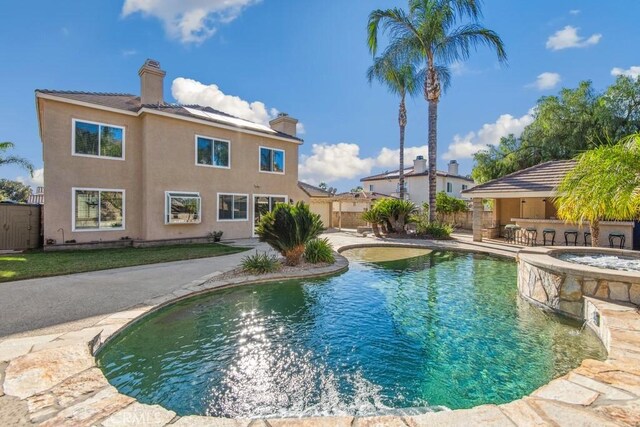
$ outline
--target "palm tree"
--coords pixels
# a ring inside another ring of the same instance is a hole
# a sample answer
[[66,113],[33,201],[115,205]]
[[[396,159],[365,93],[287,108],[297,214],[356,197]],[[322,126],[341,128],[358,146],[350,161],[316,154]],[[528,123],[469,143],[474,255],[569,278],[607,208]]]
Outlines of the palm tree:
[[405,191],[404,164],[404,148],[405,130],[407,123],[407,117],[405,101],[406,96],[415,96],[418,92],[420,87],[419,76],[416,72],[415,66],[411,63],[398,61],[399,59],[384,55],[373,59],[375,63],[367,70],[367,77],[370,83],[375,80],[387,86],[390,92],[400,97],[398,120],[400,131],[399,154],[399,187],[400,199],[404,200]]
[[[409,13],[399,8],[383,10],[375,10],[369,15],[368,26],[368,46],[374,56],[378,49],[378,32],[389,34],[390,41],[385,54],[400,58],[405,58],[408,62],[419,61],[423,68],[421,72],[424,76],[423,94],[428,104],[428,121],[429,197],[429,220],[435,222],[437,131],[437,120],[438,104],[442,93],[447,87],[450,75],[447,67],[454,62],[467,60],[472,50],[476,50],[481,45],[485,45],[495,50],[499,61],[506,61],[506,53],[502,40],[495,32],[484,27],[477,22],[481,15],[480,0],[409,0]],[[469,22],[460,24],[466,18]]]
[[599,225],[601,220],[630,220],[640,218],[640,156],[640,134],[635,134],[624,139],[615,145],[604,145],[580,154],[577,158],[576,166],[565,176],[558,189],[559,196],[555,201],[558,211],[558,216],[564,220],[580,224],[589,220],[592,246],[599,246]]
[[4,153],[15,146],[12,142],[0,142],[0,166],[14,164],[28,170],[32,177],[33,175],[34,167],[28,160],[24,158],[19,156],[11,155],[5,157]]

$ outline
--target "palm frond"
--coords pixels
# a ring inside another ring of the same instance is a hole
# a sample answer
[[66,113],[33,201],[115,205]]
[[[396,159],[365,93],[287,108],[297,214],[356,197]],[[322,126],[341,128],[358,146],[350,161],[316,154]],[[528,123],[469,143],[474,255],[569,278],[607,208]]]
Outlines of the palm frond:
[[474,23],[462,26],[458,28],[437,43],[434,48],[437,57],[443,62],[449,64],[458,61],[464,61],[468,59],[472,50],[475,51],[482,45],[492,48],[496,52],[499,62],[506,62],[507,58],[506,52],[503,41],[497,33],[482,26]]

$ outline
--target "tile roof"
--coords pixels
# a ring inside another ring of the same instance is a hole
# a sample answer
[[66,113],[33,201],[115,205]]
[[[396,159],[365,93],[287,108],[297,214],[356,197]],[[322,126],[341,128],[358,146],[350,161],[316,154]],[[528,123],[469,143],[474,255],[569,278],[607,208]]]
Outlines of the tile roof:
[[334,195],[334,199],[338,200],[342,199],[352,201],[355,199],[370,200],[375,200],[379,198],[392,198],[396,199],[397,197],[389,195],[383,193],[364,191],[359,191],[355,192],[345,192]]
[[478,193],[502,193],[525,192],[554,192],[564,177],[575,165],[575,160],[559,160],[555,161],[550,161],[533,166],[485,183],[461,192],[466,195]]
[[[365,181],[369,181],[391,179],[397,179],[399,176],[399,169],[392,171],[388,171],[378,174],[366,177],[360,179],[361,182]],[[453,177],[465,180],[474,183],[473,179],[467,176],[449,174],[449,173],[442,171],[437,171],[437,176]],[[423,172],[419,173],[414,173],[414,166],[405,168],[405,177],[428,176],[428,171]]]
[[305,193],[311,197],[325,197],[327,198],[333,196],[330,192],[318,187],[299,181],[298,185]]
[[67,99],[135,113],[139,112],[142,108],[155,110],[175,115],[194,118],[220,124],[229,125],[240,128],[244,128],[296,141],[302,141],[302,139],[274,130],[265,125],[252,122],[209,107],[194,105],[171,104],[167,103],[159,104],[142,104],[139,96],[125,93],[110,93],[37,89],[36,93],[46,94]]

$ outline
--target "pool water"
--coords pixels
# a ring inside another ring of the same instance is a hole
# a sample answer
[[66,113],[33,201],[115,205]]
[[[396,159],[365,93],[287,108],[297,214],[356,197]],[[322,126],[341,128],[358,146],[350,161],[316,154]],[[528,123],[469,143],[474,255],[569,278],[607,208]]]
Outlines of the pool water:
[[482,255],[439,251],[415,253],[409,259],[397,259],[398,249],[345,251],[351,262],[349,271],[333,277],[238,287],[179,302],[149,316],[116,337],[98,354],[99,364],[113,386],[144,403],[159,404],[182,415],[194,414],[246,418],[351,414],[410,413],[465,408],[487,403],[502,403],[517,399],[580,364],[584,358],[604,359],[605,352],[595,336],[580,325],[545,314],[517,297],[515,262]]

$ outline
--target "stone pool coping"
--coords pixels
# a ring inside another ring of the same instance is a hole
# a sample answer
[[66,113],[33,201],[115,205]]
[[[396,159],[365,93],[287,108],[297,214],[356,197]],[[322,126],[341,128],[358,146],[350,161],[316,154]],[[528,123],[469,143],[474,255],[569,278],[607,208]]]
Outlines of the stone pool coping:
[[[335,274],[348,269],[348,261],[338,254],[336,264],[299,274],[276,274],[219,280],[216,274],[203,277],[170,294],[154,298],[135,308],[106,316],[89,327],[63,333],[10,339],[0,342],[0,398],[26,410],[29,421],[46,426],[68,425],[81,426],[97,425],[106,426],[144,425],[149,426],[217,426],[221,427],[354,426],[397,426],[470,425],[563,425],[599,426],[634,425],[640,418],[640,315],[636,307],[628,304],[618,304],[593,298],[586,298],[599,313],[601,333],[608,338],[605,343],[609,354],[607,361],[585,360],[579,367],[545,385],[524,398],[503,405],[484,405],[469,409],[403,416],[289,418],[285,419],[232,419],[197,416],[182,417],[157,405],[146,405],[120,393],[110,385],[96,364],[94,353],[117,333],[150,313],[176,301],[232,286]],[[337,245],[338,252],[351,248],[390,245],[445,250],[464,250],[472,244],[465,244],[455,248],[448,245],[413,242],[395,242],[387,244],[359,243],[355,237],[353,242]],[[496,254],[484,247],[476,246],[474,252]]]

